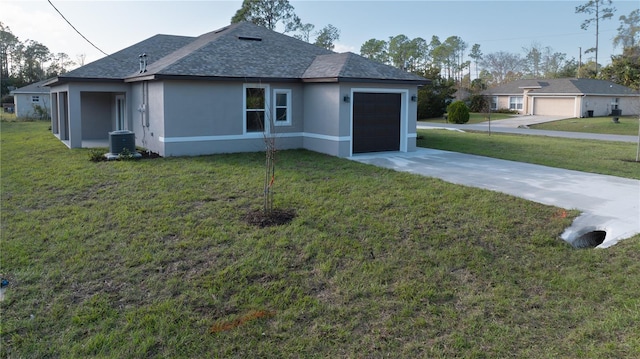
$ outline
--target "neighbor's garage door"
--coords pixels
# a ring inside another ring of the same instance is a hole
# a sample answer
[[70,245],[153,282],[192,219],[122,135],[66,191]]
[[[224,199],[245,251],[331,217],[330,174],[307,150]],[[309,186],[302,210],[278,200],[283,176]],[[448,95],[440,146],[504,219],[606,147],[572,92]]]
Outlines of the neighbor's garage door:
[[401,93],[364,93],[356,92],[353,96],[353,153],[358,153],[382,151],[399,151],[400,145]]
[[571,117],[575,117],[574,112],[575,101],[574,98],[534,98],[534,105],[533,114],[536,115],[563,116]]

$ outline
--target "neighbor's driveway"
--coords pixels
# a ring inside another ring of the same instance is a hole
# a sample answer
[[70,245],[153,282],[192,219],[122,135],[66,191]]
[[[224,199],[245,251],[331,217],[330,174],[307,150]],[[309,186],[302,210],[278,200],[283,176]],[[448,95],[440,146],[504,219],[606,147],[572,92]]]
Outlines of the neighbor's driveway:
[[360,162],[401,171],[439,178],[448,182],[492,190],[527,199],[536,202],[568,209],[577,209],[584,212],[562,236],[566,239],[575,233],[582,234],[586,231],[604,230],[608,233],[600,247],[608,247],[623,239],[628,238],[640,232],[640,181],[636,180],[569,170],[439,150],[420,148],[416,151],[407,153],[393,152],[386,152],[355,155],[349,159]]

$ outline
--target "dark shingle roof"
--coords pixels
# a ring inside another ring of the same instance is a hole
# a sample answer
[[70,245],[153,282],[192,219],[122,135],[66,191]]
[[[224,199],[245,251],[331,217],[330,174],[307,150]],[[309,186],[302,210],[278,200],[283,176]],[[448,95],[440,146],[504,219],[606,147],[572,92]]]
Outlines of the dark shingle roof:
[[[145,79],[183,77],[181,78],[262,79],[304,81],[337,81],[341,79],[358,79],[428,83],[426,79],[351,53],[338,54],[328,50],[248,22],[241,22],[202,35],[196,38],[179,36],[157,35],[109,56],[70,72],[58,78],[58,82],[87,79],[135,81]],[[147,55],[146,73],[139,73],[139,55],[143,53]]]
[[323,55],[316,57],[315,59],[307,69],[302,77],[306,80],[310,80],[327,78],[367,80],[412,81],[427,83],[427,80],[414,74],[403,71],[394,67],[370,60],[355,54],[348,52],[346,53]]
[[247,22],[232,25],[222,29],[202,35],[191,43],[148,66],[146,75],[158,75],[189,76],[251,78],[301,78],[304,72],[317,55],[332,54],[330,51]]
[[36,93],[49,93],[50,89],[49,88],[44,86],[44,84],[51,80],[49,78],[48,80],[44,80],[34,83],[28,85],[11,91],[11,94],[15,94]]
[[101,59],[95,61],[58,77],[58,81],[62,82],[72,79],[91,79],[114,80],[121,80],[139,69],[139,55],[145,53],[148,57],[148,64],[156,61],[193,41],[194,37],[190,37],[167,35],[156,35]]
[[527,80],[517,80],[485,91],[486,94],[503,95],[522,94],[525,89],[530,89],[530,94],[552,94],[575,95],[638,95],[633,89],[605,80],[591,79],[563,78],[561,79]]

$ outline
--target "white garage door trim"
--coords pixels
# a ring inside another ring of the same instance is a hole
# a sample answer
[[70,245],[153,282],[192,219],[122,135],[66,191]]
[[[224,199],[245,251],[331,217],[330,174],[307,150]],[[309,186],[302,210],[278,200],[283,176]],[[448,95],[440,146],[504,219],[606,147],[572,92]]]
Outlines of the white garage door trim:
[[570,117],[576,117],[575,113],[576,101],[575,97],[533,97],[533,115],[565,116]]
[[[351,88],[350,97],[353,100],[355,92],[374,93],[401,93],[400,126],[400,152],[408,152],[408,120],[409,116],[408,112],[409,104],[408,105],[409,97],[409,90],[405,89],[381,88]],[[353,117],[353,104],[350,105],[350,132],[349,157],[353,156],[353,128],[354,124]]]

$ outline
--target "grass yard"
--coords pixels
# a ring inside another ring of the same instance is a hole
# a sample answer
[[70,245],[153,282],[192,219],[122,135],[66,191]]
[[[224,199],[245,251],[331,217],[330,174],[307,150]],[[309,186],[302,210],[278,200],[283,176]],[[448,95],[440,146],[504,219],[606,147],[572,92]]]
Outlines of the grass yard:
[[151,357],[289,358],[499,358],[619,358],[640,357],[640,235],[605,250],[576,250],[557,238],[577,214],[484,190],[469,188],[305,151],[285,151],[277,154],[276,206],[296,210],[297,216],[289,225],[261,228],[246,224],[242,216],[261,205],[264,153],[90,163],[88,150],[69,150],[52,136],[43,122],[1,124],[1,209],[0,274],[11,282],[0,308],[1,358],[147,358]]
[[561,131],[595,133],[625,135],[638,136],[639,128],[639,121],[638,116],[624,116],[619,118],[619,123],[613,123],[611,116],[607,117],[579,118],[567,119],[528,126],[534,129]]
[[442,130],[419,130],[418,146],[422,147],[446,150],[548,166],[636,179],[640,179],[640,162],[635,162],[637,145],[633,143],[626,143],[603,141],[594,141],[536,136],[519,135],[498,133],[462,132]]
[[[470,120],[465,124],[475,124],[487,121],[489,120],[486,113],[470,113]],[[499,113],[491,113],[491,121],[495,120],[506,119],[514,116],[513,115],[500,113]],[[438,118],[422,119],[418,122],[435,123],[448,123],[442,116]]]

